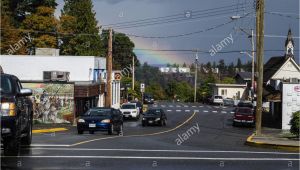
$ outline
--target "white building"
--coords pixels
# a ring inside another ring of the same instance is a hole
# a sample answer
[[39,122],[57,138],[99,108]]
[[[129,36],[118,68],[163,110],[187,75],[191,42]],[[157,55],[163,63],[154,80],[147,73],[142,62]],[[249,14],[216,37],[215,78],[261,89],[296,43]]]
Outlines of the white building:
[[213,95],[219,95],[224,97],[222,98],[231,98],[235,100],[240,100],[244,94],[247,86],[246,84],[209,84],[212,86],[213,90]]
[[160,67],[159,69],[161,73],[190,73],[190,68],[188,67]]
[[[0,55],[0,63],[5,73],[16,75],[22,82],[26,86],[35,89],[35,93],[40,93],[46,91],[55,86],[59,92],[68,91],[68,94],[62,94],[58,95],[56,91],[47,92],[50,97],[49,99],[58,98],[58,100],[67,100],[71,99],[75,109],[71,111],[77,116],[83,114],[88,108],[98,106],[104,106],[106,81],[106,58],[102,57],[88,56],[59,56],[51,55],[53,56],[41,55]],[[112,107],[119,108],[120,106],[120,78],[115,80],[115,71],[111,76],[113,77],[111,84],[112,84]],[[39,98],[42,94],[35,94],[36,99]],[[46,89],[42,88],[46,87]]]

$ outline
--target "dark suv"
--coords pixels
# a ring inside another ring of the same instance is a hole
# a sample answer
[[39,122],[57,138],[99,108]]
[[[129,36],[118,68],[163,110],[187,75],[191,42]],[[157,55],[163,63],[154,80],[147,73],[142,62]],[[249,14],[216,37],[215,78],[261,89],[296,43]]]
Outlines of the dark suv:
[[1,119],[1,142],[3,145],[4,151],[4,155],[18,155],[20,150],[20,144],[27,145],[31,145],[32,131],[32,118],[33,116],[32,103],[28,96],[32,95],[32,89],[23,89],[19,79],[16,76],[2,73],[1,76],[0,97],[1,99],[0,109]]

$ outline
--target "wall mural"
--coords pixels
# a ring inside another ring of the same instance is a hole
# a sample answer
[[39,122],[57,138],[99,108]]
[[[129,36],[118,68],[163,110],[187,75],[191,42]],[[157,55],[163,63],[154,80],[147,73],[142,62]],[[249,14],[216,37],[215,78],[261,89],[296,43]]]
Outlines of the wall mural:
[[23,88],[29,88],[33,90],[33,94],[31,98],[33,105],[33,117],[34,123],[73,123],[74,107],[74,84],[65,84],[43,83],[22,83]]

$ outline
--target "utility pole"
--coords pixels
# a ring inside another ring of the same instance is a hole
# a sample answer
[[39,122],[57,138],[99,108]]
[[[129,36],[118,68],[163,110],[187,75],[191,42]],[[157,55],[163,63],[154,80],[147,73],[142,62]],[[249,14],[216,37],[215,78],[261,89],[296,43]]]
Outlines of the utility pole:
[[111,78],[112,76],[112,30],[110,27],[109,31],[108,48],[108,53],[106,61],[107,77],[107,86],[106,101],[105,103],[106,107],[111,107],[112,93],[111,82],[112,84],[111,80],[112,82]]
[[251,81],[252,79],[251,86],[251,98],[253,103],[254,93],[254,89],[255,73],[255,56],[254,56],[255,54],[254,49],[255,51],[254,42],[254,31],[255,30],[251,29],[251,37],[252,53],[252,76]]
[[194,102],[198,101],[197,100],[196,98],[197,92],[197,78],[198,66],[197,68],[198,64],[198,50],[196,51],[195,64],[195,75],[194,90]]
[[262,102],[263,82],[263,70],[264,56],[263,58],[264,52],[264,0],[257,0],[256,13],[256,39],[257,59],[257,68],[258,72],[257,83],[257,96],[256,115],[256,135],[261,135],[261,129],[262,109]]
[[132,90],[134,90],[135,83],[134,85],[135,81],[135,59],[133,54],[132,59],[132,65],[133,63],[132,70]]

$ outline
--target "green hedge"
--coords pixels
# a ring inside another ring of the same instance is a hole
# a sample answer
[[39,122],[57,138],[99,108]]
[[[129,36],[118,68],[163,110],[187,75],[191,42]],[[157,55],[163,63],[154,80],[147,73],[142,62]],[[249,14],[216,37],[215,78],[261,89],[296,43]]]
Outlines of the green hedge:
[[290,127],[290,132],[295,135],[298,136],[299,136],[299,122],[300,124],[299,120],[300,122],[299,116],[300,118],[300,111],[296,111],[298,112],[293,113],[292,118],[290,121],[291,129]]

